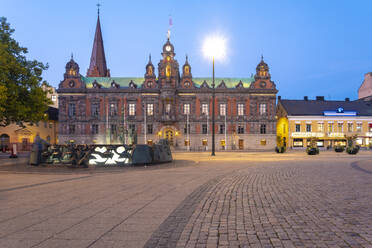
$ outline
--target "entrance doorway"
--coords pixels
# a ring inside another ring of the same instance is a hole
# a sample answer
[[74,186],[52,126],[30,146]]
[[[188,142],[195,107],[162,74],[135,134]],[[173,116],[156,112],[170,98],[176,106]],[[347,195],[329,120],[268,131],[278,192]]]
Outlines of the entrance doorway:
[[29,149],[29,139],[27,138],[22,138],[22,150],[24,151],[28,151]]
[[244,140],[243,139],[239,139],[239,150],[243,150],[244,148]]
[[0,137],[0,150],[4,152],[9,149],[10,142],[10,138],[9,135],[5,134],[2,134]]
[[169,144],[173,146],[173,142],[174,132],[172,129],[166,129],[164,133],[166,139],[168,140]]

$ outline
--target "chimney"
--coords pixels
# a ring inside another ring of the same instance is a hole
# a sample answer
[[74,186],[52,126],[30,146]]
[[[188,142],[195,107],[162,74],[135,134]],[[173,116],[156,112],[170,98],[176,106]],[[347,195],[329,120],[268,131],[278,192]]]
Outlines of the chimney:
[[319,101],[324,101],[324,96],[316,96],[316,100]]
[[345,101],[348,102],[350,101],[350,98],[346,97],[348,98],[345,98]]
[[307,101],[308,101],[308,96],[304,96],[304,100]]

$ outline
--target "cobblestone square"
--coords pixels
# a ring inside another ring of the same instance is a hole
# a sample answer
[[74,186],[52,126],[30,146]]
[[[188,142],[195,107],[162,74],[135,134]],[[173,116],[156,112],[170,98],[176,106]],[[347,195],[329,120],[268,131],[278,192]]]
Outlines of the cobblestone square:
[[67,168],[49,169],[40,167],[29,168],[22,166],[0,165],[0,248],[13,247],[372,247],[372,153],[364,150],[355,156],[322,151],[318,156],[308,156],[303,152],[292,151],[284,154],[266,153],[217,153],[217,157],[210,157],[208,153],[174,153],[175,162],[154,166],[130,168],[105,168],[72,170]]

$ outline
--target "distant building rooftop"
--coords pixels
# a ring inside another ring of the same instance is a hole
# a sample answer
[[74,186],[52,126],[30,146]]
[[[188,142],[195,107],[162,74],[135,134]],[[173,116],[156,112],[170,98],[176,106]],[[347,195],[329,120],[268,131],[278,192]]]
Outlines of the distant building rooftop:
[[327,116],[325,115],[334,116],[348,116],[352,115],[361,116],[372,116],[372,101],[364,101],[360,100],[352,101],[346,100],[342,101],[324,100],[324,97],[318,97],[318,100],[295,100],[279,99],[279,102],[290,116]]

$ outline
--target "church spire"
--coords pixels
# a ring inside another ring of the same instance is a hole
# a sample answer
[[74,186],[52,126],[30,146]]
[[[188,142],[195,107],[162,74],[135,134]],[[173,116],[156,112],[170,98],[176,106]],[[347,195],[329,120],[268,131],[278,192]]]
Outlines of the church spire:
[[105,55],[104,50],[103,40],[101,30],[100,20],[99,9],[99,5],[97,5],[98,7],[98,13],[96,29],[94,39],[93,47],[90,61],[90,65],[87,72],[87,77],[110,77],[110,72],[107,68]]

